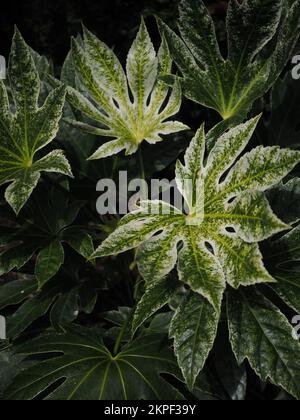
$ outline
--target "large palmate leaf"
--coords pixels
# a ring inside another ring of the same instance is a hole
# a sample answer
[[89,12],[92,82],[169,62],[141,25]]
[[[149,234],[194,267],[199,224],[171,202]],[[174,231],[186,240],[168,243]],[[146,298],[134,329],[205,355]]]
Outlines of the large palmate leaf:
[[[37,257],[35,265],[35,274],[40,288],[54,276],[55,276],[63,264],[65,255],[63,244],[67,244],[87,260],[93,250],[93,245],[91,237],[83,228],[76,226],[70,226],[74,223],[83,204],[82,202],[77,202],[69,203],[68,196],[68,190],[50,189],[45,189],[39,188],[32,198],[32,204],[24,211],[23,216],[26,221],[16,225],[8,230],[5,237],[2,241],[3,245],[6,245],[6,250],[0,254],[0,276],[14,270],[20,270],[37,252]],[[60,213],[64,208],[64,214]]]
[[[300,33],[300,1],[289,2],[289,8],[286,0],[245,0],[241,2],[233,0],[229,3],[227,21],[228,43],[228,55],[225,60],[220,51],[212,18],[202,0],[182,0],[180,4],[180,18],[179,23],[180,37],[166,25],[159,21],[159,25],[168,43],[171,54],[182,75],[181,82],[184,94],[190,99],[207,107],[214,109],[226,120],[234,122],[245,118],[252,107],[254,101],[264,95],[271,87],[281,73],[290,58]],[[165,79],[168,83],[174,78],[167,75]]]
[[160,375],[164,373],[174,375],[178,374],[176,364],[171,351],[164,341],[165,336],[160,334],[144,336],[123,347],[117,355],[113,355],[102,342],[102,333],[77,327],[69,327],[66,334],[60,335],[53,333],[36,339],[19,347],[16,352],[27,355],[62,354],[60,356],[41,362],[26,370],[16,377],[4,396],[5,400],[31,400],[42,394],[44,399],[59,400],[173,400],[184,398]]
[[70,167],[61,150],[55,150],[37,161],[36,154],[53,140],[56,135],[65,99],[65,90],[63,86],[56,89],[50,94],[42,107],[38,108],[38,102],[41,85],[37,69],[30,50],[17,30],[16,31],[13,40],[9,64],[8,74],[14,103],[9,104],[7,89],[2,81],[0,81],[0,149],[1,153],[0,162],[0,185],[14,181],[6,190],[5,198],[17,214],[27,201],[38,182],[42,171],[60,173],[65,175],[72,176]]
[[[190,286],[192,290],[207,298],[216,310],[220,309],[223,294],[227,282],[236,289],[240,286],[273,281],[263,265],[260,251],[257,243],[289,227],[274,215],[263,193],[267,189],[282,179],[300,161],[300,153],[293,151],[259,147],[246,154],[232,167],[235,161],[246,146],[258,122],[257,118],[235,128],[219,138],[204,165],[205,137],[203,127],[199,130],[187,151],[185,158],[185,166],[178,162],[176,179],[178,187],[185,199],[188,209],[187,214],[163,202],[142,202],[138,209],[123,218],[118,227],[97,250],[94,257],[118,254],[139,246],[138,257],[140,271],[146,281],[150,285],[161,280],[172,270],[178,261],[178,271],[180,280]],[[222,177],[231,169],[224,180]]]
[[172,62],[167,45],[164,39],[157,56],[145,25],[143,20],[139,32],[128,54],[126,75],[115,53],[85,28],[83,43],[73,39],[72,54],[78,77],[86,92],[85,97],[73,88],[69,87],[68,92],[68,99],[71,105],[95,122],[93,126],[80,122],[73,122],[73,125],[93,134],[103,137],[110,137],[114,139],[105,144],[98,149],[91,159],[98,159],[110,156],[125,150],[127,155],[135,153],[140,143],[145,140],[152,145],[163,140],[161,136],[187,129],[188,127],[181,123],[167,120],[179,111],[181,103],[181,93],[180,84],[176,82],[169,97],[169,88],[162,82],[158,80],[158,74],[171,72]]
[[259,147],[246,154],[235,163],[237,159],[247,145],[258,122],[258,117],[231,130],[219,138],[204,164],[205,146],[205,135],[203,127],[198,131],[185,155],[185,165],[177,162],[176,179],[178,187],[186,202],[187,214],[165,202],[157,201],[143,201],[137,210],[124,217],[117,228],[98,248],[93,257],[113,255],[138,247],[137,257],[140,271],[146,282],[147,291],[137,308],[133,323],[134,331],[150,316],[167,303],[178,287],[175,281],[171,288],[167,277],[176,265],[180,281],[190,287],[194,293],[181,304],[171,326],[171,335],[175,340],[175,348],[179,362],[188,385],[192,388],[199,372],[202,368],[214,342],[220,314],[220,310],[226,283],[237,289],[242,285],[248,286],[260,283],[271,283],[275,281],[264,266],[258,243],[289,227],[275,216],[262,192],[282,179],[300,161],[300,153],[276,147],[270,148]]
[[236,356],[237,361],[241,364],[246,358],[252,367],[259,376],[265,382],[269,379],[275,384],[283,388],[288,392],[297,398],[300,398],[300,343],[295,339],[292,327],[282,313],[268,300],[253,288],[245,290],[230,292],[228,298],[228,311],[230,335],[233,350]]

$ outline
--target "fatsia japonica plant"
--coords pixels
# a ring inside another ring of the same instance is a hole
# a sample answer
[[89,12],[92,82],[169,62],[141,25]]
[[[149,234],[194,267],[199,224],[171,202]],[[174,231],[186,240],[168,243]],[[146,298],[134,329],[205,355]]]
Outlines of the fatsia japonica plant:
[[[300,0],[230,0],[225,21],[214,13],[214,8],[203,0],[180,0],[179,34],[173,24],[173,18],[158,17],[158,44],[143,17],[136,37],[124,61],[118,50],[102,42],[101,27],[97,36],[85,27],[82,34],[72,38],[70,51],[61,69],[31,49],[16,29],[12,44],[7,79],[0,82],[0,378],[0,400],[197,400],[300,399],[300,346],[297,319],[300,325],[300,238],[299,117],[300,81],[292,79],[286,66],[297,46],[300,30]],[[132,197],[127,215],[117,214],[119,196],[110,214],[97,214],[95,188],[99,178],[115,181],[124,169],[130,182],[139,174],[150,186],[153,177],[175,179],[174,194],[146,198],[144,188]],[[218,123],[215,110],[223,120]],[[197,128],[193,136],[189,127]]]

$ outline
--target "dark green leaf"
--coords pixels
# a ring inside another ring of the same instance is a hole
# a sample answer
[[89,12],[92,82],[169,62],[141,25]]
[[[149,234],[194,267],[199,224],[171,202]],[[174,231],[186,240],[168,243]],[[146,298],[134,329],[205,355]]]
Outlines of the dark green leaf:
[[37,364],[32,368],[20,374],[8,389],[4,397],[7,400],[30,400],[43,393],[43,397],[52,400],[136,400],[140,399],[149,400],[173,400],[183,398],[161,375],[162,373],[177,374],[177,368],[171,352],[165,345],[163,335],[151,335],[137,340],[124,347],[117,356],[112,355],[102,342],[101,334],[94,331],[77,327],[68,328],[66,335],[50,334],[18,347],[18,353],[29,355],[50,354],[62,353],[62,356],[56,357]]
[[0,287],[0,310],[9,306],[16,305],[27,299],[29,295],[30,295],[36,291],[38,287],[37,283],[35,279],[24,279],[20,280],[12,281],[6,283]]
[[35,274],[39,284],[40,289],[46,282],[57,274],[64,261],[64,249],[59,241],[53,241],[48,247],[43,249],[39,254],[37,258],[35,270]]
[[72,322],[77,319],[79,312],[79,301],[78,288],[75,288],[70,291],[60,296],[53,306],[50,314],[51,322],[54,328],[59,332],[64,332],[63,326]]
[[7,334],[8,338],[15,338],[28,328],[32,323],[46,314],[57,297],[60,291],[58,286],[50,286],[40,293],[30,298],[12,315],[7,319]]

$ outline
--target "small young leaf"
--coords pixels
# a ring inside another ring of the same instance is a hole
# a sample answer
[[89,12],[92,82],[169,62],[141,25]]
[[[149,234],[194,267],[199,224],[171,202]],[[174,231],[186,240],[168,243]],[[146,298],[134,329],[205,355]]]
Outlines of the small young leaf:
[[40,288],[50,279],[58,272],[64,261],[64,250],[60,242],[61,241],[56,240],[51,243],[48,247],[43,249],[39,254],[37,258],[35,270],[35,274],[39,284]]

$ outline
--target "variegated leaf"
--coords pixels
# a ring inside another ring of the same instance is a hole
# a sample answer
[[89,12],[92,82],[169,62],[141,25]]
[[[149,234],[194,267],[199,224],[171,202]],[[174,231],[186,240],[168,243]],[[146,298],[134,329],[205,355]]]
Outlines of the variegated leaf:
[[135,153],[141,142],[146,141],[152,145],[163,140],[162,136],[188,129],[187,125],[174,121],[167,121],[178,112],[181,104],[181,87],[177,81],[171,90],[157,78],[161,73],[171,73],[172,63],[167,44],[164,39],[157,55],[143,19],[138,34],[128,54],[126,70],[126,74],[113,51],[84,27],[84,37],[82,45],[77,41],[73,39],[72,54],[78,77],[85,90],[85,97],[72,87],[68,87],[68,99],[71,105],[95,122],[93,126],[79,121],[68,121],[74,126],[101,137],[108,137],[114,139],[104,144],[89,159],[101,159],[124,151],[128,155]]
[[175,354],[177,355],[179,365],[183,373],[188,386],[191,390],[200,372],[203,368],[207,358],[213,346],[216,337],[219,320],[219,316],[207,300],[195,293],[191,292],[184,300],[176,312],[170,327],[170,337],[174,339]]
[[284,389],[297,398],[300,398],[300,343],[294,338],[293,329],[283,314],[273,304],[254,288],[250,288],[246,290],[236,291],[231,291],[228,296],[228,316],[231,344],[237,360],[240,365],[247,359],[252,367],[264,382],[268,380]]
[[180,286],[180,283],[170,275],[162,281],[151,284],[147,289],[145,293],[140,301],[137,306],[134,316],[132,326],[133,333],[135,333],[140,326],[160,309],[167,305]]
[[59,87],[50,94],[41,108],[38,107],[38,102],[41,84],[31,51],[24,41],[17,28],[14,35],[9,64],[8,74],[14,103],[10,104],[7,91],[4,83],[0,81],[0,150],[1,154],[0,161],[0,185],[12,182],[6,191],[5,198],[17,214],[20,211],[30,196],[38,182],[42,171],[61,173],[72,177],[70,165],[60,150],[56,150],[38,161],[35,157],[37,152],[44,148],[56,137],[65,99],[65,87]]
[[[286,0],[245,0],[241,3],[237,0],[230,0],[227,19],[228,45],[228,57],[223,57],[219,48],[213,19],[202,0],[182,0],[180,4],[180,17],[179,21],[180,37],[159,19],[159,27],[166,38],[173,58],[182,75],[180,80],[185,96],[194,101],[217,111],[231,126],[236,123],[238,118],[240,123],[247,115],[256,100],[265,94],[272,86],[281,73],[291,56],[300,34],[300,1],[296,0],[286,9]],[[168,84],[173,80],[167,73],[164,79]]]
[[255,118],[231,130],[219,138],[205,163],[205,134],[203,128],[198,131],[186,153],[184,165],[178,161],[177,168],[177,178],[178,187],[186,201],[188,209],[187,214],[163,202],[142,202],[139,209],[124,217],[119,226],[98,249],[93,257],[116,255],[139,246],[138,253],[139,269],[148,285],[158,282],[167,276],[177,263],[178,272],[180,280],[209,301],[216,311],[220,310],[223,295],[227,282],[236,289],[241,285],[275,282],[264,266],[258,243],[290,227],[279,220],[272,211],[263,193],[268,188],[279,182],[283,177],[289,173],[300,160],[300,153],[286,149],[270,148],[258,148],[236,161],[247,145],[257,125],[259,118]]

